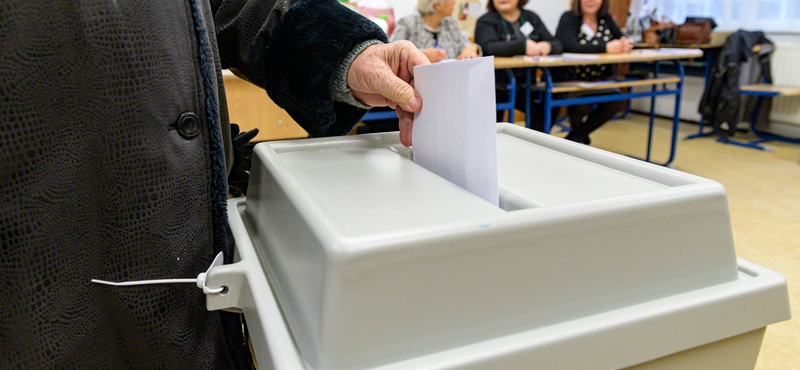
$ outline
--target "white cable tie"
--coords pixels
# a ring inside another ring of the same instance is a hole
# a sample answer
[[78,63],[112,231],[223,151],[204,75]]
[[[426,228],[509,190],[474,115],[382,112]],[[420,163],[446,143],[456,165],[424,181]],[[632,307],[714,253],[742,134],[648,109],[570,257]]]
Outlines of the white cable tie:
[[197,278],[175,279],[166,279],[146,280],[122,282],[114,282],[97,279],[91,279],[91,283],[103,284],[113,286],[134,286],[159,284],[182,283],[196,283],[197,286],[203,290],[204,294],[217,294],[224,291],[226,287],[210,288],[206,285],[206,278],[211,269],[216,266],[222,265],[223,253],[219,252],[206,272],[198,274]]

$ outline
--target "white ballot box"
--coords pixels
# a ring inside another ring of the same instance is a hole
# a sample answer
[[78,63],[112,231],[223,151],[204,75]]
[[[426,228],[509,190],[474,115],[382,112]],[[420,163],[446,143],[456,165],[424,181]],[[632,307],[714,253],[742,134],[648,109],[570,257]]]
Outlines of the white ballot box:
[[255,147],[248,198],[229,200],[230,235],[235,241],[236,263],[211,269],[207,282],[210,287],[226,286],[226,294],[208,295],[208,308],[243,311],[260,370],[561,369],[753,369],[766,325],[790,319],[786,280],[779,274],[736,257],[725,190],[719,183],[507,124],[497,124],[499,208],[413,163],[412,150],[401,146],[396,133],[263,143]]

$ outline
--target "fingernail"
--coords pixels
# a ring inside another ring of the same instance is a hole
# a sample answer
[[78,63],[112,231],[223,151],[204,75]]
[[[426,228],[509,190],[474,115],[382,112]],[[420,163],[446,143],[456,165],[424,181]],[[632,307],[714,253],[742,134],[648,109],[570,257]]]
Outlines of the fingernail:
[[413,109],[417,109],[419,108],[421,104],[421,101],[417,96],[413,97],[409,100],[409,107]]

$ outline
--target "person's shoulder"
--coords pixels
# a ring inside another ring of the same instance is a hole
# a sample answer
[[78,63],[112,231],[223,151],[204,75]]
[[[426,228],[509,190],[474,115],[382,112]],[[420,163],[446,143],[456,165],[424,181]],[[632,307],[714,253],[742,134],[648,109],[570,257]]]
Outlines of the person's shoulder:
[[526,20],[532,21],[533,20],[541,20],[541,17],[536,13],[530,10],[526,9],[522,9],[522,12]]
[[458,28],[458,21],[452,16],[447,16],[442,19],[441,24],[446,27],[454,27]]
[[563,13],[559,21],[563,21],[574,22],[578,21],[578,16],[572,11],[570,10]]
[[499,13],[491,11],[488,11],[480,17],[479,16],[478,22],[499,23],[500,21],[500,17]]
[[422,22],[422,17],[420,13],[415,11],[408,15],[403,17],[399,20],[398,19],[398,24],[401,24],[405,26],[410,26],[418,24]]

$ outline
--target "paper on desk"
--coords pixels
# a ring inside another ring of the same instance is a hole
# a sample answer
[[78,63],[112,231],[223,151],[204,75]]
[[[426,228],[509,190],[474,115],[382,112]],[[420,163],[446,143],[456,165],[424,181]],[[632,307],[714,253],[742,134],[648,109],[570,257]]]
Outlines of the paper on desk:
[[562,53],[561,56],[564,60],[570,60],[568,61],[577,60],[595,60],[599,59],[599,56],[594,54],[590,54],[570,53]]
[[702,54],[702,49],[678,48],[661,48],[659,49],[636,49],[630,52],[632,54],[649,55],[675,55],[698,54],[698,53]]
[[412,136],[414,162],[497,206],[499,195],[497,175],[497,159],[494,64],[493,57],[480,58],[440,63],[414,67],[415,87],[423,99],[423,109],[415,115]]

